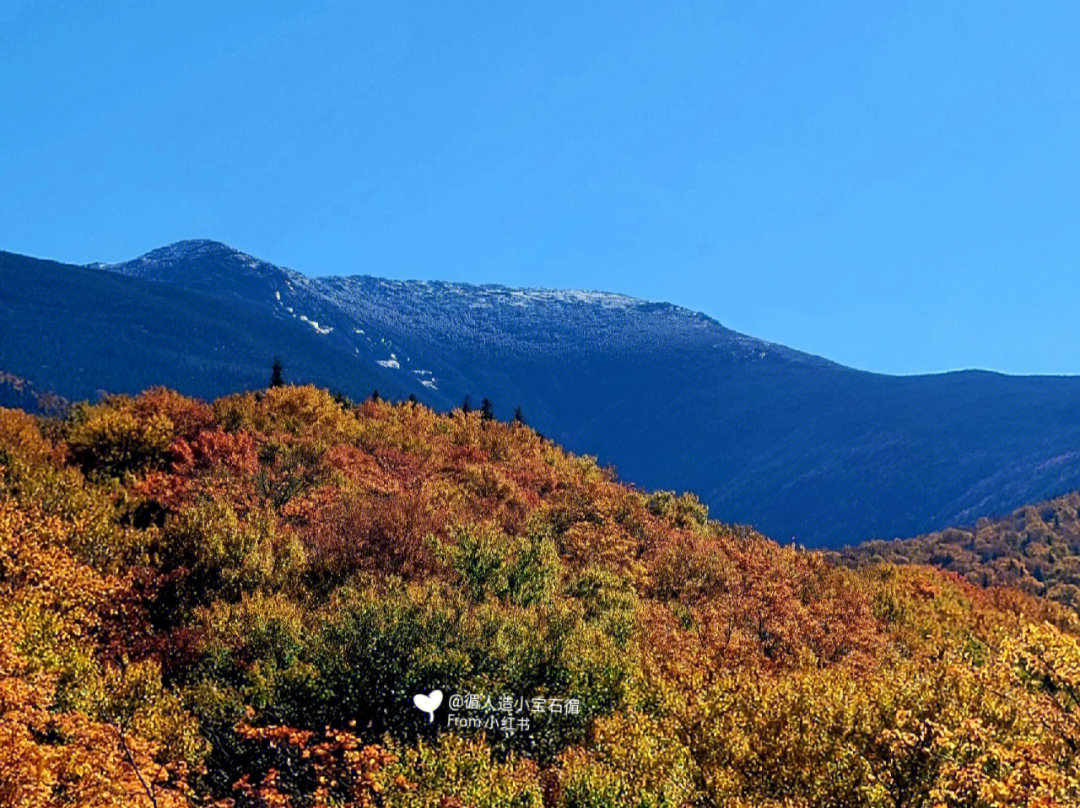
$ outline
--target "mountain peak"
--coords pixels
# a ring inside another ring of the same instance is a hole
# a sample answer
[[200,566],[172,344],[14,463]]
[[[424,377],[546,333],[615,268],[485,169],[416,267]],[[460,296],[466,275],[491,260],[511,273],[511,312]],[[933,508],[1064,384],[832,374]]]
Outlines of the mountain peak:
[[91,264],[90,268],[110,271],[129,276],[161,282],[177,283],[192,289],[243,298],[271,300],[275,290],[297,275],[221,242],[207,239],[191,239],[180,241],[154,249],[132,260],[113,264]]
[[147,268],[172,268],[181,263],[197,261],[221,264],[236,263],[251,267],[255,267],[266,263],[225,243],[208,239],[189,239],[175,242],[149,251],[131,260],[113,263],[97,262],[89,264],[90,268],[120,271],[126,274],[144,274]]
[[179,241],[150,251],[134,260],[139,261],[165,261],[188,260],[195,258],[227,258],[231,257],[256,261],[253,257],[224,243],[208,239],[190,239]]

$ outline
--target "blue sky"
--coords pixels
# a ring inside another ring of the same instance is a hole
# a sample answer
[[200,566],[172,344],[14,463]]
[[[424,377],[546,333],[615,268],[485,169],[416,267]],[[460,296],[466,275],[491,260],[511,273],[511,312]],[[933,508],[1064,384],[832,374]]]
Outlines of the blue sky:
[[738,330],[872,370],[907,373],[975,366],[1014,372],[1080,373],[1080,15],[1072,2],[799,3],[274,3],[0,0],[0,249],[76,262],[125,259],[181,238],[208,237],[311,274],[366,273],[397,277],[616,290],[700,309]]

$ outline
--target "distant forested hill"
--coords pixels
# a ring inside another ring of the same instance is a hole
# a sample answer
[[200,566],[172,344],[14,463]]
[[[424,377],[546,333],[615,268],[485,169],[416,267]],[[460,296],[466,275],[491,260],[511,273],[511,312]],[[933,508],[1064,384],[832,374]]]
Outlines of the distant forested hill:
[[1019,508],[1007,516],[994,519],[982,518],[975,525],[964,528],[951,528],[915,538],[889,541],[873,541],[845,549],[840,555],[844,562],[855,566],[875,563],[930,564],[956,573],[973,583],[983,586],[1008,586],[1058,601],[1080,611],[1080,493],[1074,492],[1055,499]]
[[873,537],[921,534],[1080,488],[1080,377],[1010,377],[975,371],[904,377],[866,373],[731,331],[709,317],[680,307],[608,293],[388,280],[369,276],[311,278],[208,240],[166,246],[127,263],[81,267],[0,253],[0,369],[71,400],[164,384],[203,398],[266,385],[274,356],[281,356],[288,381],[315,383],[361,400],[377,389],[383,398],[401,400],[410,395],[441,411],[489,397],[498,416],[508,418],[520,405],[529,424],[566,446],[614,466],[621,478],[645,487],[695,491],[713,510],[785,541],[836,547]]

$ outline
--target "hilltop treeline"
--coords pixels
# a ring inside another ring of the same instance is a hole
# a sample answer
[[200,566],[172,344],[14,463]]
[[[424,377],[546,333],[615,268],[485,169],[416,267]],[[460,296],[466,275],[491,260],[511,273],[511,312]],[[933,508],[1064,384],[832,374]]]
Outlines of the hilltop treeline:
[[[441,416],[418,404],[369,401],[354,407],[317,388],[284,386],[204,403],[161,389],[74,407],[63,421],[0,409],[0,804],[18,806],[575,806],[1068,806],[1080,803],[1080,625],[1074,612],[1012,589],[986,588],[929,568],[879,565],[856,571],[713,520],[694,496],[633,491],[587,457],[571,456],[526,427],[459,411]],[[413,706],[414,694],[445,694],[431,717]]]

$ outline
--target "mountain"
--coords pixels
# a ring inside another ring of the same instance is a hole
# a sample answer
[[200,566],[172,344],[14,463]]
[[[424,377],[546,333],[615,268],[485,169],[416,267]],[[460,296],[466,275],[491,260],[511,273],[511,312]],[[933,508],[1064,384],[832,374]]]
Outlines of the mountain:
[[403,398],[411,394],[441,410],[487,396],[504,419],[521,405],[529,424],[576,452],[593,454],[627,480],[649,488],[694,490],[722,519],[750,524],[781,540],[834,548],[872,537],[921,534],[1080,488],[1080,377],[1018,377],[978,371],[900,377],[863,372],[731,331],[702,313],[616,294],[390,280],[367,276],[311,278],[210,241],[188,241],[165,247],[129,262],[79,267],[0,253],[1,368],[72,400],[161,383],[205,398],[266,385],[273,356],[281,356],[289,381],[312,382],[362,398],[376,388],[384,397]]
[[1010,586],[1040,597],[1050,598],[1080,612],[1080,491],[1035,504],[1024,506],[1003,517],[980,519],[968,527],[954,527],[913,538],[889,541],[875,540],[844,549],[836,558],[854,568],[884,563],[933,565],[957,574],[979,586]]

